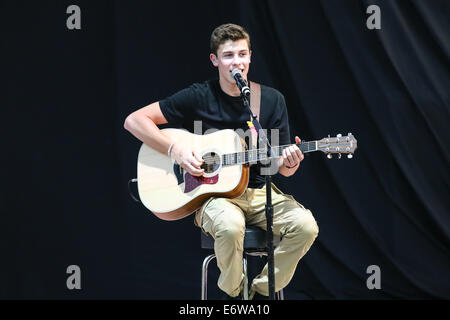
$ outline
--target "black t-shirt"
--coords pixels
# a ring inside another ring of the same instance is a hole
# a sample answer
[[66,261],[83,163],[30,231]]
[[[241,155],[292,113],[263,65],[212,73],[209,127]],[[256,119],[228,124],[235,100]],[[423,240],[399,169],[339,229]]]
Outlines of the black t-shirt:
[[[220,130],[225,129],[242,129],[237,132],[244,132],[249,129],[247,123],[250,119],[250,114],[243,106],[241,97],[235,97],[227,95],[221,88],[217,79],[200,83],[196,83],[160,101],[160,107],[163,114],[170,125],[177,125],[193,133],[200,134],[199,130],[199,121],[195,128],[193,122],[201,120],[201,134],[210,129],[216,129]],[[271,143],[271,133],[270,129],[279,129],[279,141],[274,141],[273,146],[290,144],[290,137],[288,117],[284,96],[278,90],[262,85],[261,86],[261,93],[260,116],[259,121],[263,129],[267,129],[267,135]],[[260,164],[250,166],[249,188],[260,188],[264,185],[265,181],[264,177],[260,175]],[[249,142],[247,139],[247,146]]]

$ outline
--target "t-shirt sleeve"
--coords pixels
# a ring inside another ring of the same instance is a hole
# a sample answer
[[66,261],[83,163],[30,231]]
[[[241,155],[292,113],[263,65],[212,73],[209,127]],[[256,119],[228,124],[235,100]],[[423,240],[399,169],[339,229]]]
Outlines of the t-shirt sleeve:
[[195,108],[198,104],[198,96],[194,87],[190,85],[190,87],[183,89],[168,97],[164,99],[159,101],[161,111],[169,124],[181,124],[191,119],[194,114]]

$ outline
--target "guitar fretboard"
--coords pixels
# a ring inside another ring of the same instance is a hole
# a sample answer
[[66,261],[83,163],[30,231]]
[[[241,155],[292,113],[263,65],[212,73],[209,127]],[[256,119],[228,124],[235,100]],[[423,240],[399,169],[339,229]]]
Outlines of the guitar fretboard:
[[[227,166],[240,164],[244,164],[250,162],[254,162],[266,160],[272,158],[277,158],[281,156],[283,149],[291,145],[284,145],[271,148],[270,152],[271,156],[269,158],[267,150],[263,148],[261,149],[255,149],[241,152],[225,154],[222,157],[222,165]],[[306,153],[310,152],[317,151],[317,141],[311,141],[309,142],[302,142],[299,144],[297,144],[302,153]]]

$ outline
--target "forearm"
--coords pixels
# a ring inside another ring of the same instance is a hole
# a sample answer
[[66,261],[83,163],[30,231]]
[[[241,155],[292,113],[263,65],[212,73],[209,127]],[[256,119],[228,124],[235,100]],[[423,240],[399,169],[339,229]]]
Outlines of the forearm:
[[124,127],[128,131],[141,141],[150,147],[166,155],[168,150],[172,142],[168,137],[164,135],[154,122],[146,116],[141,114],[132,114],[125,119]]

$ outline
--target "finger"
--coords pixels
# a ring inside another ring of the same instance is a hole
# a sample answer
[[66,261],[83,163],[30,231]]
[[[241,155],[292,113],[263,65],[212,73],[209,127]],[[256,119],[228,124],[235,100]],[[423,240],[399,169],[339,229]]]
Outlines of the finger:
[[297,159],[299,155],[300,153],[301,155],[301,152],[299,148],[295,145],[292,145],[289,150],[290,150],[290,152],[294,159]]
[[299,149],[298,153],[299,161],[302,161],[304,159],[304,155]]
[[298,147],[295,145],[291,145],[289,148],[290,153],[293,155],[295,154],[296,156],[298,153],[298,151],[300,151]]
[[[300,161],[302,161],[304,158],[304,156],[299,147],[298,149],[298,146],[296,146],[298,150],[297,153],[298,156]],[[296,145],[297,143],[298,145],[301,144],[301,140],[297,135],[295,138]]]
[[199,153],[195,151],[193,151],[193,156],[194,154],[195,159],[201,163],[205,162],[204,161]]
[[203,175],[204,171],[203,169],[198,169],[191,165],[192,164],[188,164],[190,163],[186,164],[186,169],[191,175],[195,176],[199,176]]
[[189,162],[192,166],[196,168],[200,168],[200,167],[202,163],[202,162],[198,160],[195,156],[191,156],[193,157],[190,157]]
[[294,159],[294,160],[298,162],[302,160],[304,156],[303,155],[303,154],[300,149],[296,146],[293,147],[294,151],[290,153],[295,154]]
[[286,149],[283,149],[282,152],[282,156],[283,160],[286,160],[287,158]]
[[284,165],[290,165],[287,153],[287,148],[283,150],[282,153],[283,161]]
[[286,150],[286,158],[288,162],[289,165],[293,165],[294,163],[294,159],[289,146],[289,148],[284,149]]

